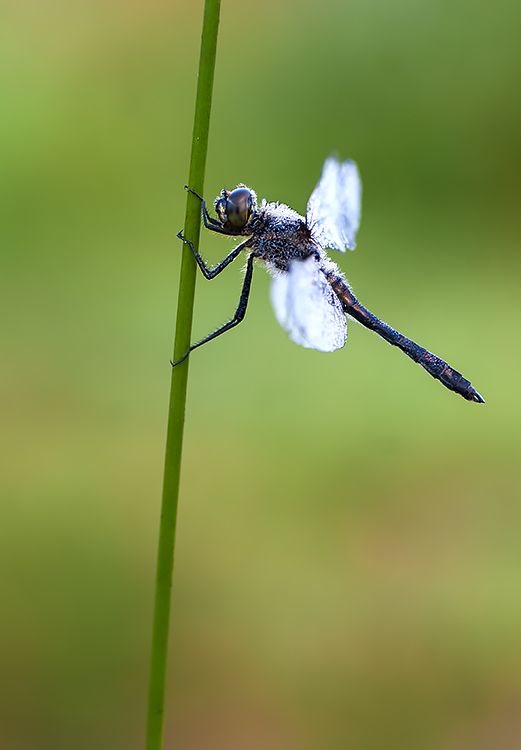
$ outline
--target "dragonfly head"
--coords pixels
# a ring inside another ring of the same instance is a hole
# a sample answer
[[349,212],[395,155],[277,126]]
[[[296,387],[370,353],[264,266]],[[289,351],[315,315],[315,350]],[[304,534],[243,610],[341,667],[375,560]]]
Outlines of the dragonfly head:
[[232,191],[222,190],[220,195],[215,201],[215,208],[220,221],[225,226],[231,227],[239,230],[245,228],[257,206],[257,197],[254,191],[244,185],[240,184]]

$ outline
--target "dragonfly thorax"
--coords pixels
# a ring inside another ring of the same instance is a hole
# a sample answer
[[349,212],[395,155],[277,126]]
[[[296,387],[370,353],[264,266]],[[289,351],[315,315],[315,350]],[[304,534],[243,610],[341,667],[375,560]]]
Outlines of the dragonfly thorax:
[[252,234],[249,244],[256,256],[265,261],[270,271],[287,271],[291,260],[298,259],[303,259],[317,253],[320,249],[312,237],[304,217],[283,203],[268,203],[264,200],[252,218],[250,226]]

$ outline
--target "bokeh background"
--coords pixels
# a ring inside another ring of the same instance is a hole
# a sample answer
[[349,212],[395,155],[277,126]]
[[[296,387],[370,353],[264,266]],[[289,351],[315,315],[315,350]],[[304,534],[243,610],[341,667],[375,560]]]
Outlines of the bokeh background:
[[[488,401],[481,407],[449,393],[401,354],[353,323],[347,349],[330,356],[297,348],[277,325],[269,304],[269,278],[259,267],[246,323],[192,357],[178,531],[166,745],[187,750],[383,750],[508,750],[521,747],[521,619],[519,323],[520,148],[520,5],[512,0],[395,0],[223,2],[206,183],[208,197],[243,180],[267,198],[282,200],[302,211],[329,152],[357,160],[364,183],[363,219],[357,252],[338,258],[360,299],[378,314],[461,369]],[[2,84],[1,146],[2,464],[1,492],[0,747],[9,750],[143,748],[152,598],[171,351],[181,248],[174,236],[183,222],[202,9],[200,0],[94,0],[90,2],[8,1],[2,9],[0,65]],[[235,309],[241,283],[240,262],[211,284],[198,280],[193,337],[209,332]],[[205,234],[201,248],[214,263],[229,250],[231,241]]]

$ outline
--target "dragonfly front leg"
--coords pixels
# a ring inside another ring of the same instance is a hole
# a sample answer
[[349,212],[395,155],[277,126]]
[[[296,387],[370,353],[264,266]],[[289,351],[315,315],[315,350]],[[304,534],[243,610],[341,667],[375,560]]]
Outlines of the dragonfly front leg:
[[254,266],[253,264],[255,255],[251,254],[248,258],[246,272],[238,306],[232,319],[228,322],[221,326],[215,331],[196,343],[190,346],[187,352],[180,359],[170,362],[173,368],[182,362],[187,358],[191,351],[216,338],[239,324],[244,318],[246,313],[250,292]]
[[202,217],[205,228],[215,232],[227,235],[235,235],[235,232],[231,232],[223,227],[220,221],[210,216],[204,198],[186,184],[185,186],[185,190],[195,196],[200,201],[201,205]]
[[181,231],[177,235],[177,237],[190,248],[198,265],[206,279],[211,280],[224,270],[239,254],[244,249],[247,247],[248,240],[241,243],[230,252],[222,261],[212,268],[207,265],[191,241],[184,237]]

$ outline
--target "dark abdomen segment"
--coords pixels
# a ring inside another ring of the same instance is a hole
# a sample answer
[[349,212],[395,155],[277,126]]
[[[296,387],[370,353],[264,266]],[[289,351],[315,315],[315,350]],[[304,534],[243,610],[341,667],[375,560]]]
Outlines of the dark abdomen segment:
[[369,329],[374,331],[392,345],[396,346],[412,359],[423,367],[430,375],[439,380],[446,387],[462,396],[469,401],[484,403],[484,399],[460,373],[454,369],[446,362],[397,331],[384,322],[380,320],[362,305],[352,293],[345,281],[334,274],[325,274],[328,280],[343,306],[345,312]]

